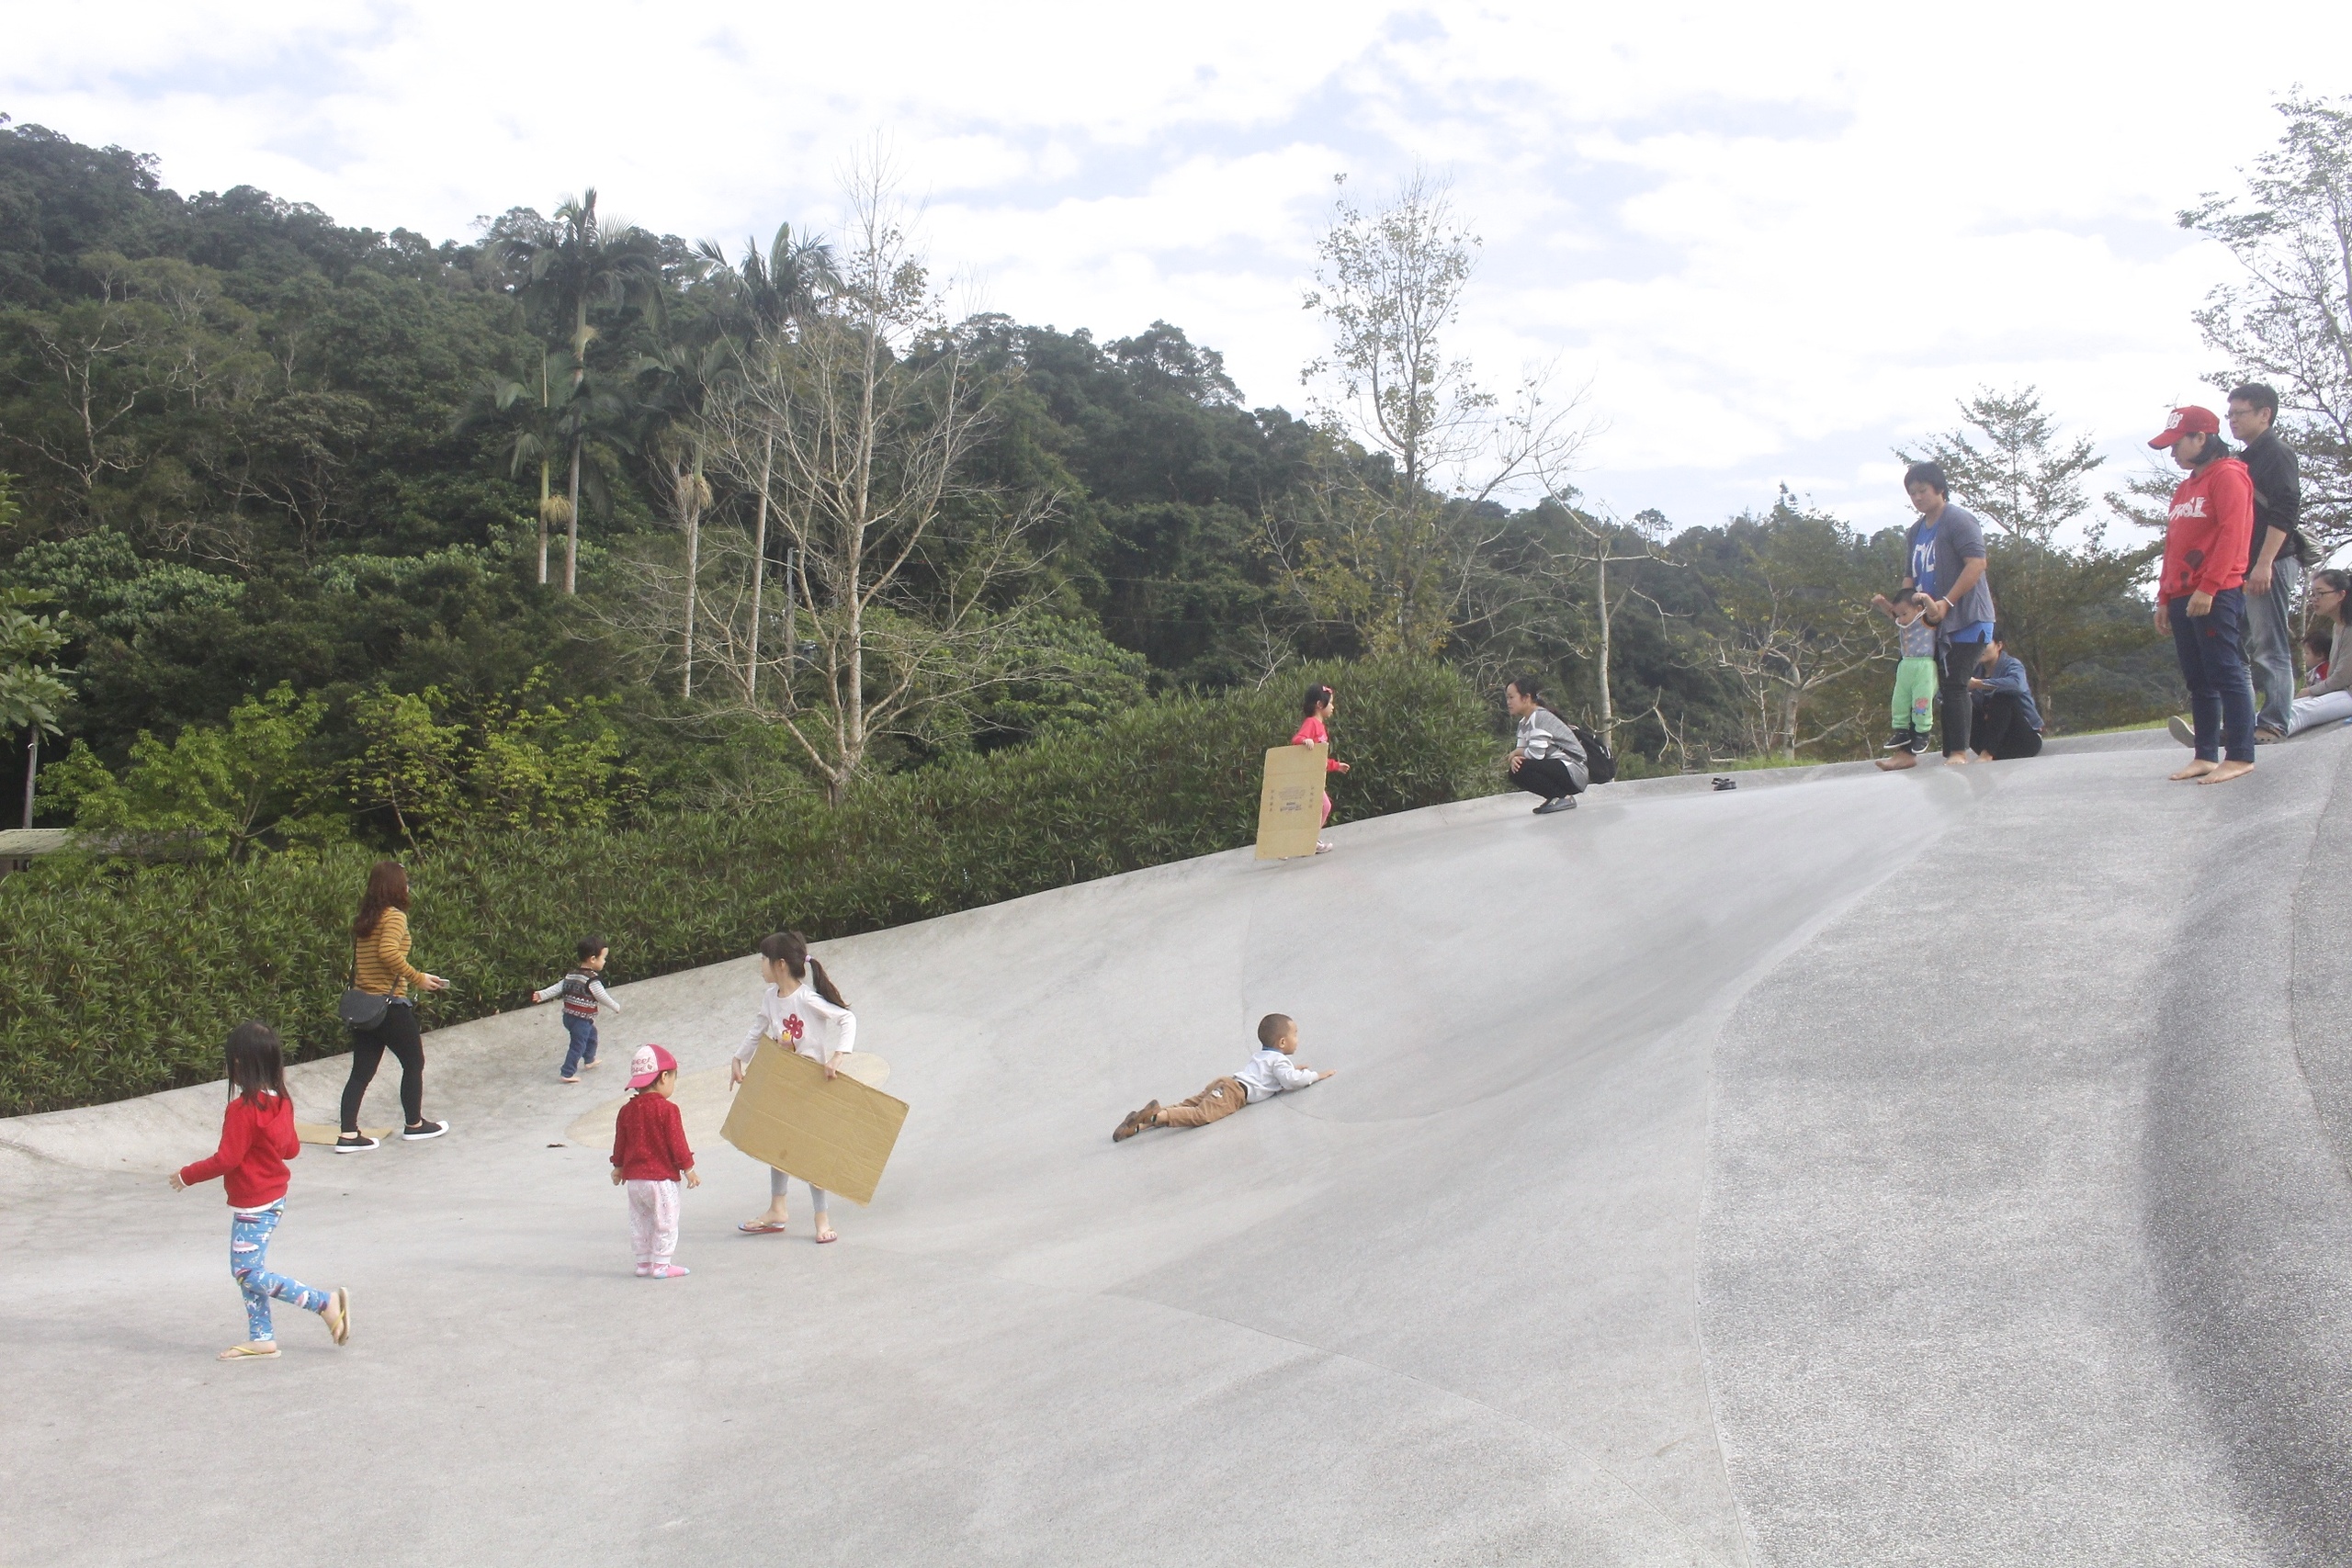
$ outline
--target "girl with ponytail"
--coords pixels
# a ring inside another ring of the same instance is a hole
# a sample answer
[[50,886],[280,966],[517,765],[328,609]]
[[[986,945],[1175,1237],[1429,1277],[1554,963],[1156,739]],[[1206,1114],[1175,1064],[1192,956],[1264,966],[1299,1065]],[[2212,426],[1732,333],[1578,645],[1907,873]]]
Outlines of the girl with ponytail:
[[[807,939],[796,931],[767,935],[757,946],[766,983],[756,1021],[730,1061],[730,1086],[740,1085],[763,1038],[820,1063],[829,1079],[836,1075],[835,1059],[854,1048],[855,1017],[822,966],[808,952]],[[771,1203],[762,1215],[739,1224],[739,1230],[749,1235],[781,1235],[786,1230],[788,1178],[783,1169],[770,1168]],[[837,1238],[829,1223],[827,1193],[811,1186],[817,1243],[831,1243]]]
[[[1336,706],[1336,694],[1330,686],[1318,683],[1307,688],[1303,706],[1303,718],[1292,739],[1292,744],[1329,746],[1330,739],[1327,725]],[[1347,773],[1350,764],[1329,757],[1327,752],[1326,773]],[[1324,824],[1328,824],[1333,803],[1327,790],[1322,796],[1322,816]],[[1315,849],[1317,853],[1329,852],[1335,847],[1331,841],[1319,840]]]

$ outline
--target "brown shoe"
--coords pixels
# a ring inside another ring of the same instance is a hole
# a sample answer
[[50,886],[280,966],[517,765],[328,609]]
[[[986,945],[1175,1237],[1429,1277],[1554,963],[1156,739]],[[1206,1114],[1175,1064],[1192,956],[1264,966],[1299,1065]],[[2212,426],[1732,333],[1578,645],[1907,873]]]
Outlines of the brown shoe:
[[1159,1109],[1159,1103],[1155,1099],[1144,1108],[1129,1113],[1122,1122],[1113,1134],[1113,1142],[1121,1142],[1132,1137],[1151,1123],[1151,1120]]

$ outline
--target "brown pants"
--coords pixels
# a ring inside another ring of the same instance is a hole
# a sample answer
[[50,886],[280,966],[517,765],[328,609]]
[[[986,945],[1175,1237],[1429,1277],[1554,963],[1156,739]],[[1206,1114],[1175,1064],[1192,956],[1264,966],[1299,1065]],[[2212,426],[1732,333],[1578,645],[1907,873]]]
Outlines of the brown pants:
[[1237,1079],[1227,1077],[1214,1080],[1200,1093],[1176,1105],[1164,1108],[1162,1113],[1164,1123],[1171,1127],[1195,1127],[1209,1124],[1235,1111],[1247,1103],[1246,1089]]

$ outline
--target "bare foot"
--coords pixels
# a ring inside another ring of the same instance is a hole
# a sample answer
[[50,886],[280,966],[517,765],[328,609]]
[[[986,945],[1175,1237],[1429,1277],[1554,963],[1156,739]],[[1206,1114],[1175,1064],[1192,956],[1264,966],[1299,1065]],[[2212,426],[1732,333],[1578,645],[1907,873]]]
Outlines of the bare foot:
[[2254,771],[2254,763],[2245,761],[2224,761],[2198,781],[2203,784],[2213,784],[2230,781],[2245,775]]
[[1967,765],[1970,760],[1966,753],[1953,753],[1944,757],[1944,765],[1951,767],[1956,767]]
[[2220,764],[2199,759],[2168,776],[2174,782],[2197,780],[2215,771]]
[[1917,758],[1907,750],[1877,761],[1876,765],[1879,769],[1886,771],[1896,771],[1913,768],[1918,765]]
[[831,1227],[829,1224],[820,1224],[814,1239],[819,1244],[831,1243],[837,1239],[837,1234]]

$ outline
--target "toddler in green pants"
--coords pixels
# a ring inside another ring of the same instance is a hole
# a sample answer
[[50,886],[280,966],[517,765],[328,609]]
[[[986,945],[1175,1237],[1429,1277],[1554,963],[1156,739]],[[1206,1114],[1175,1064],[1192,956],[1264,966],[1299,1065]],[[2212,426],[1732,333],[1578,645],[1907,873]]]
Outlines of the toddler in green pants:
[[1904,589],[1892,599],[1883,594],[1874,595],[1871,607],[1890,616],[1897,624],[1901,656],[1891,701],[1892,736],[1884,749],[1897,754],[1880,764],[1894,769],[1916,765],[1916,758],[1927,750],[1940,675],[1936,657],[1936,626],[1940,617],[1930,614],[1931,600],[1923,592]]

